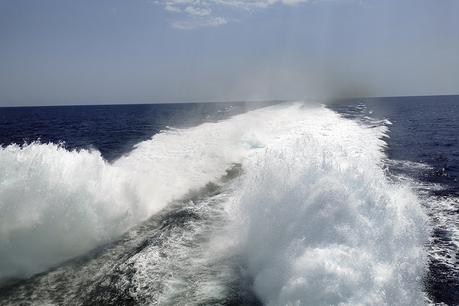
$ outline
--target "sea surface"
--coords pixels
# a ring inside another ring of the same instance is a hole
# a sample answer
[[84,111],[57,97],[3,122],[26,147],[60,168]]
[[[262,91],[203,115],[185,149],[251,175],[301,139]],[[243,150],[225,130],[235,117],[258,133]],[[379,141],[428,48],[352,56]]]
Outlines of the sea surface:
[[433,96],[345,100],[329,105],[300,102],[170,104],[0,108],[0,305],[294,305],[336,305],[341,303],[372,305],[459,305],[459,96]]

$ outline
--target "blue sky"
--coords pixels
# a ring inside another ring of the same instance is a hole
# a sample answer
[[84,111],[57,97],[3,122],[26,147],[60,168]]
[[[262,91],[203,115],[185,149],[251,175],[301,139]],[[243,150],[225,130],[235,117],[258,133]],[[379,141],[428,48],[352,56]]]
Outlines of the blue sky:
[[447,94],[459,94],[459,0],[254,0],[30,0],[0,0],[0,106],[19,105],[129,103],[243,100],[286,99],[326,99],[347,96],[373,96]]

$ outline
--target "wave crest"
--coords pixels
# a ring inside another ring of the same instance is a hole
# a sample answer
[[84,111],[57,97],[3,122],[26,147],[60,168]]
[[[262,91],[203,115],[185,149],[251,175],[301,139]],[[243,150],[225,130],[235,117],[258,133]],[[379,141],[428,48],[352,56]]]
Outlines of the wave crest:
[[130,227],[143,221],[157,212],[170,202],[223,176],[232,163],[238,162],[257,148],[258,137],[275,137],[271,123],[280,116],[284,122],[295,109],[280,106],[245,113],[220,122],[206,123],[187,129],[170,129],[154,135],[151,139],[138,144],[131,153],[111,163],[104,160],[99,151],[79,150],[68,151],[60,145],[35,143],[21,146],[13,144],[0,149],[0,258],[0,280],[11,277],[27,277],[73,257],[83,254],[93,248],[116,239]]

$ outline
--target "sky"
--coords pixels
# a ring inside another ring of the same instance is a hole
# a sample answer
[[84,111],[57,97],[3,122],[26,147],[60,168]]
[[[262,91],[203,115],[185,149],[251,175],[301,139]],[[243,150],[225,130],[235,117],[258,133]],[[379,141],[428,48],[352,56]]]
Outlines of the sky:
[[164,0],[0,0],[0,106],[39,105],[187,102],[260,100],[324,100],[344,97],[459,94],[459,0]]

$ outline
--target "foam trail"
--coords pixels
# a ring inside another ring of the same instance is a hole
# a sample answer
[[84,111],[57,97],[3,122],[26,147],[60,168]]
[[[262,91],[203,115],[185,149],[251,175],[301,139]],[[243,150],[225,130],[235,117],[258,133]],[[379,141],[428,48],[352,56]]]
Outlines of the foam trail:
[[290,115],[297,109],[285,106],[250,112],[217,123],[207,123],[188,129],[168,130],[153,136],[151,140],[138,144],[134,151],[111,164],[105,161],[98,151],[69,151],[57,145],[34,143],[22,146],[12,145],[0,149],[0,266],[0,280],[11,277],[27,277],[75,256],[82,254],[97,246],[115,239],[132,226],[141,222],[161,209],[171,201],[181,197],[191,190],[203,187],[206,183],[222,176],[231,163],[238,162],[252,151],[257,149],[257,135],[275,136],[270,134],[272,122],[288,121]]
[[266,305],[420,305],[425,303],[422,281],[426,268],[426,257],[424,246],[429,232],[424,214],[416,196],[407,185],[396,185],[389,182],[382,168],[385,127],[368,128],[342,118],[329,109],[300,109],[275,142],[266,145],[267,149],[252,156],[245,164],[246,174],[241,180],[241,191],[228,208],[233,218],[233,226],[229,229],[231,237],[239,237],[236,252],[241,252],[247,263],[247,273],[253,281],[254,291]]
[[[97,151],[69,151],[52,144],[32,144],[21,147],[13,145],[0,150],[0,277],[25,276],[41,271],[66,259],[82,254],[100,244],[114,239],[129,228],[157,212],[171,201],[222,176],[232,162],[241,162],[245,173],[230,189],[225,207],[230,222],[229,231],[231,239],[217,237],[209,248],[212,258],[231,255],[243,259],[244,273],[253,283],[253,289],[261,301],[269,305],[414,305],[423,303],[422,280],[425,271],[426,255],[423,247],[429,231],[417,197],[406,183],[394,184],[389,182],[383,170],[385,126],[364,127],[323,107],[308,107],[299,102],[258,109],[217,123],[207,123],[189,129],[165,131],[138,145],[132,153],[110,164],[103,160]],[[141,273],[139,288],[143,288],[149,273]]]
[[171,201],[184,195],[191,189],[197,188],[222,175],[233,158],[238,159],[238,147],[230,143],[231,132],[215,124],[207,124],[195,129],[169,131],[156,135],[149,141],[139,144],[132,154],[121,158],[113,164],[106,163],[98,151],[68,151],[58,145],[34,143],[25,146],[11,145],[0,150],[0,257],[0,278],[26,276],[42,271],[55,264],[85,252],[98,245],[113,240],[132,226],[144,220],[158,211]]

